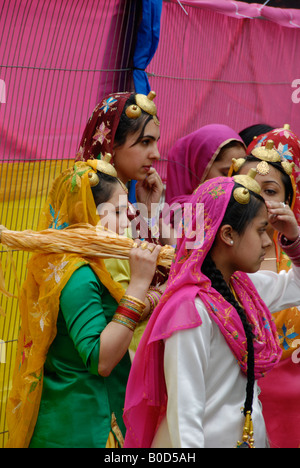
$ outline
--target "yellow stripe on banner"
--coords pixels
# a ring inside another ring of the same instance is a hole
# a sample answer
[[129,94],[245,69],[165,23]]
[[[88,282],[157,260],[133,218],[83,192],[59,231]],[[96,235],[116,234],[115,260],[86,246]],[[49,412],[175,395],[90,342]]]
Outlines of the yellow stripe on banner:
[[[73,164],[72,160],[43,161],[10,163],[0,163],[0,223],[11,230],[37,229],[39,215],[53,181],[61,172]],[[0,448],[4,446],[8,438],[5,415],[6,405],[11,383],[14,367],[20,321],[17,299],[1,296],[0,304],[5,312],[5,318],[0,314]],[[17,296],[18,290],[15,277],[8,253],[5,251],[5,247],[0,244],[0,259],[4,272],[6,289],[12,294]],[[30,254],[26,252],[16,252],[11,253],[16,270],[18,280],[21,285],[26,275],[26,265]]]

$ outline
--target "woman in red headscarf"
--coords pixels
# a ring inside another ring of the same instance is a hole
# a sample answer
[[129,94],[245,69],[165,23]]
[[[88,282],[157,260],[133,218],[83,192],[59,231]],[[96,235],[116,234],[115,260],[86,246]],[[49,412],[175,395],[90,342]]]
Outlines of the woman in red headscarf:
[[[263,379],[259,381],[261,392],[260,398],[263,406],[263,412],[269,437],[271,448],[298,448],[300,441],[300,434],[299,430],[300,416],[299,397],[300,393],[299,354],[300,324],[300,310],[295,306],[278,312],[273,315],[279,337],[282,350],[282,357],[277,366]],[[261,148],[266,148],[268,141],[273,140],[273,147],[280,156],[281,162],[294,164],[290,178],[293,182],[294,192],[293,197],[290,197],[290,203],[298,223],[300,223],[300,139],[291,129],[288,123],[281,128],[277,128],[254,139],[247,149],[248,154],[257,152]],[[278,246],[275,233],[273,244],[275,248],[275,253],[266,258],[262,269],[269,269],[274,272],[287,271],[291,268],[291,260]],[[261,181],[265,180],[264,199],[273,192],[275,188],[270,186],[272,172],[267,175],[260,177]],[[289,203],[286,198],[282,198],[282,202]],[[252,166],[245,167],[245,172]],[[278,180],[279,184],[282,177],[282,173]],[[256,166],[257,162],[251,164]],[[269,186],[266,185],[269,180]]]
[[[149,220],[157,213],[152,213],[152,206],[157,208],[163,191],[163,185],[161,179],[153,165],[160,157],[158,146],[160,135],[160,125],[157,115],[157,109],[154,102],[155,94],[152,90],[148,96],[142,94],[128,93],[115,93],[105,97],[95,108],[84,130],[76,157],[77,161],[93,159],[99,159],[106,153],[112,154],[112,162],[117,172],[118,177],[125,185],[131,180],[137,180],[136,191],[138,206],[138,211],[129,203],[128,214],[132,237],[145,239],[158,245],[159,241],[158,222],[154,225],[149,225]],[[158,266],[146,299],[147,307],[146,311],[150,314],[162,295],[168,275],[168,270]],[[105,262],[115,281],[119,282],[126,289],[130,279],[129,262],[122,260],[110,259]],[[141,334],[145,326],[143,321],[137,328],[131,348],[135,351]]]

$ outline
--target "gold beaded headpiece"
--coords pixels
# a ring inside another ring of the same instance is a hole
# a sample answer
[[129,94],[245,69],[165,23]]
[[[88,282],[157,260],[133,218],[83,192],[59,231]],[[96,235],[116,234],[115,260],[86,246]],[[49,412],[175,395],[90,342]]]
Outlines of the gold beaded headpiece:
[[[282,160],[278,151],[274,148],[274,144],[273,140],[268,140],[265,146],[255,147],[251,152],[252,155],[262,161],[257,164],[256,170],[258,174],[262,175],[266,175],[270,172],[269,163],[272,162],[279,162],[287,175],[291,176],[294,165],[294,162],[289,162],[285,159]],[[245,158],[241,158],[237,159],[232,159],[232,167],[233,171],[238,172],[240,169],[247,161]]]
[[239,187],[234,190],[233,195],[236,201],[241,204],[248,204],[250,200],[250,191],[260,194],[261,188],[257,181],[255,179],[257,173],[256,169],[251,168],[247,175],[237,175],[233,177],[234,181],[244,187]]
[[156,96],[156,94],[153,90],[149,92],[148,96],[141,94],[136,94],[135,96],[136,104],[133,104],[128,107],[125,112],[127,116],[132,119],[136,119],[140,117],[142,110],[149,114],[153,116],[153,119],[156,125],[161,125],[157,117],[157,109],[155,104],[153,100]]
[[[110,176],[116,178],[121,185],[125,192],[128,193],[128,190],[124,183],[117,177],[117,171],[111,163],[112,155],[109,153],[105,153],[105,155],[100,157],[102,159],[91,159],[86,161],[86,164],[96,171],[98,171],[102,173]],[[99,182],[99,178],[96,172],[91,172],[88,174],[91,187],[97,186]]]

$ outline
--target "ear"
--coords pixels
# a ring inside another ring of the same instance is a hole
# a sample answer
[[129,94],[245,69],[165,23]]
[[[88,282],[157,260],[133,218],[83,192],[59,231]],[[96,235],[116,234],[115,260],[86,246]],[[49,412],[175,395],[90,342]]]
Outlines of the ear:
[[229,246],[232,246],[234,243],[234,239],[233,228],[229,225],[223,225],[219,230],[219,239],[225,244]]

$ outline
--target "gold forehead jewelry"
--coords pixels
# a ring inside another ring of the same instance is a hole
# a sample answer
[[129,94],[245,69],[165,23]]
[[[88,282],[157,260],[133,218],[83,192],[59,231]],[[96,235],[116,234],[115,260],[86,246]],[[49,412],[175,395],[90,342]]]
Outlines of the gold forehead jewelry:
[[251,151],[252,155],[263,161],[270,162],[280,162],[281,160],[279,153],[278,153],[274,147],[274,141],[272,140],[268,140],[265,146],[256,147]]
[[260,194],[261,190],[261,187],[255,179],[257,173],[256,169],[251,168],[247,175],[239,175],[233,176],[234,181],[244,187],[239,187],[234,190],[233,195],[236,201],[241,204],[248,204],[250,200],[250,191]]
[[156,96],[156,93],[154,91],[150,91],[150,92],[147,96],[143,94],[136,94],[135,96],[136,104],[133,104],[128,107],[125,112],[128,118],[137,119],[141,114],[141,110],[142,110],[149,114],[153,116],[153,119],[156,125],[160,125],[157,115],[157,108],[153,100]]
[[[265,175],[269,173],[269,167],[268,162],[280,162],[283,168],[287,175],[291,176],[294,165],[295,166],[294,162],[289,162],[285,159],[282,160],[279,154],[274,147],[274,140],[268,140],[265,147],[257,147],[252,150],[252,155],[263,161],[257,165],[257,172],[262,175]],[[286,129],[290,126],[287,124],[284,125]]]
[[[117,171],[111,163],[112,155],[106,152],[104,156],[101,155],[101,159],[86,160],[86,162],[94,171],[98,171],[102,173],[110,176],[116,178],[121,185],[125,192],[128,193],[128,190],[124,183],[117,177]],[[99,178],[96,172],[91,172],[88,174],[91,187],[98,185],[99,181]]]
[[245,164],[246,160],[245,158],[240,158],[236,159],[234,157],[232,160],[232,167],[233,171],[237,173],[244,164]]
[[95,170],[113,177],[117,177],[117,172],[113,165],[111,163],[112,155],[109,153],[105,153],[104,157],[101,155],[100,159],[87,160],[87,164],[93,168]]
[[270,168],[269,164],[265,161],[261,161],[261,162],[257,164],[256,168],[257,172],[261,175],[266,175],[270,172]]

